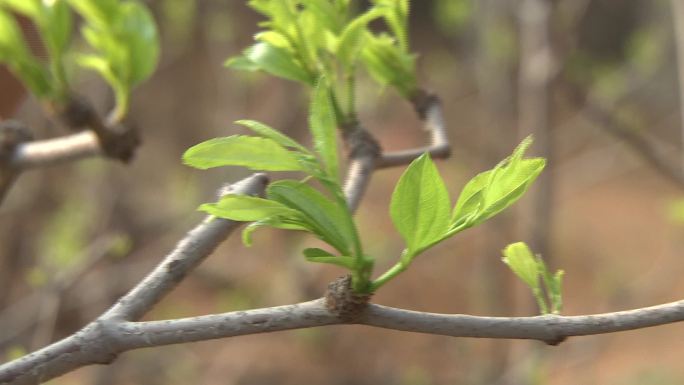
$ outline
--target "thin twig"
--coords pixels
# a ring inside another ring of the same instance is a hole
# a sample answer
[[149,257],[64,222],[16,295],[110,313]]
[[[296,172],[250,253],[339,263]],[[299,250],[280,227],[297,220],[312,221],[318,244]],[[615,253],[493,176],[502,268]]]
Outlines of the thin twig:
[[35,168],[49,166],[95,156],[101,155],[101,149],[96,135],[91,131],[84,131],[57,138],[43,140],[25,143],[18,146],[15,151],[10,162],[11,167],[19,171]]
[[348,171],[344,186],[344,191],[350,208],[353,212],[357,209],[374,171],[378,169],[407,165],[422,154],[427,152],[434,158],[446,158],[450,156],[451,150],[443,117],[441,102],[437,96],[418,89],[411,101],[416,111],[423,122],[423,129],[430,133],[430,146],[382,154],[380,146],[374,137],[358,124],[343,129],[346,144],[350,149],[349,164]]
[[408,150],[394,152],[383,154],[378,158],[376,166],[379,169],[409,164],[412,161],[424,153],[428,152],[434,158],[449,158],[451,150],[444,121],[441,103],[437,96],[425,93],[423,97],[414,101],[414,105],[424,123],[423,129],[430,133],[430,145],[425,147],[420,147]]
[[[103,315],[103,319],[137,320],[141,317],[184,279],[186,275],[207,257],[241,223],[209,216],[199,225],[188,233],[186,237],[178,243],[175,249],[151,272],[135,287]],[[263,192],[268,182],[266,174],[255,174],[223,189],[222,194],[231,193],[249,195],[257,195]]]

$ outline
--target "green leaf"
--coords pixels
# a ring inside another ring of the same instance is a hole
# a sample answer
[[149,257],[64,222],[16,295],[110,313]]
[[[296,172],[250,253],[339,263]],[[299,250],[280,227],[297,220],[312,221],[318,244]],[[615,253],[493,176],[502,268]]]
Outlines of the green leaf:
[[150,76],[156,67],[159,55],[159,46],[158,35],[155,22],[148,9],[142,3],[129,1],[124,3],[121,7],[120,12],[120,25],[117,29],[123,31],[125,37],[124,42],[128,49],[128,53],[130,69],[129,82],[130,86],[135,86]]
[[291,218],[277,217],[270,217],[250,224],[242,231],[242,240],[243,244],[249,247],[253,244],[252,237],[253,233],[258,229],[262,227],[271,227],[280,229],[293,230],[312,232],[310,228],[305,223],[296,221]]
[[106,0],[69,0],[74,9],[83,17],[86,23],[81,29],[81,33],[89,44],[95,50],[94,54],[87,57],[98,57],[105,62],[106,66],[91,59],[77,61],[87,68],[95,69],[114,88],[116,95],[116,109],[114,115],[117,120],[122,120],[128,111],[129,93],[132,88],[150,76],[156,66],[159,55],[159,41],[155,22],[147,8],[139,1],[130,0],[126,1]]
[[350,270],[354,270],[356,266],[356,258],[348,256],[336,256],[324,250],[317,248],[306,248],[303,252],[307,261],[321,263],[331,264],[339,266],[346,268]]
[[309,150],[307,149],[291,138],[265,124],[252,120],[239,120],[234,122],[248,128],[261,136],[272,140],[284,147],[287,147],[295,149],[305,154],[310,154]]
[[261,198],[243,195],[228,195],[221,198],[218,202],[204,204],[199,207],[199,210],[218,217],[238,221],[258,221],[277,216],[299,218],[299,212],[291,209],[284,205],[278,202]]
[[511,156],[502,162],[493,169],[482,173],[473,178],[464,188],[455,206],[452,218],[452,229],[458,228],[460,230],[476,225],[494,216],[514,203],[524,194],[545,167],[545,160],[541,158],[533,158],[523,159],[524,153],[533,140],[529,136],[517,147]]
[[337,125],[331,97],[331,91],[325,78],[320,78],[313,95],[309,115],[309,125],[313,135],[314,141],[314,147],[323,161],[325,170],[330,177],[334,180],[338,180],[339,175],[338,164],[337,139],[336,132]]
[[531,138],[528,138],[519,146],[504,166],[497,169],[490,177],[490,181],[487,187],[483,192],[483,198],[481,210],[476,221],[479,223],[497,214],[518,200],[527,190],[543,169],[545,165],[545,160],[541,158],[522,159],[524,152],[531,142]]
[[536,259],[527,245],[523,242],[519,242],[508,245],[503,251],[504,256],[502,259],[521,280],[533,290],[540,290],[540,274],[539,267]]
[[290,51],[264,42],[260,42],[255,44],[244,52],[244,57],[256,65],[262,70],[275,76],[312,85],[314,80]]
[[460,195],[454,208],[452,219],[452,227],[460,227],[468,222],[477,214],[480,209],[481,203],[483,199],[483,191],[486,187],[490,177],[492,170],[490,170],[479,174],[469,181],[464,187]]
[[361,254],[359,239],[350,213],[347,208],[333,202],[315,189],[303,183],[287,180],[282,180],[268,185],[267,194],[268,199],[275,200],[293,209],[300,211],[303,215],[312,232],[344,255],[357,255]]
[[370,74],[376,81],[382,85],[393,85],[404,97],[408,97],[416,89],[415,68],[415,58],[413,55],[403,51],[396,43],[394,39],[386,35],[373,36],[369,34],[366,43],[362,52],[362,58],[366,68]]
[[211,139],[189,148],[183,155],[184,164],[200,169],[224,166],[243,166],[254,170],[275,171],[302,171],[302,167],[293,152],[289,151],[271,139],[265,138],[235,135],[227,137]]
[[245,56],[243,55],[237,55],[239,56],[232,57],[228,59],[224,62],[224,66],[232,68],[236,70],[249,71],[256,71],[260,70],[260,66]]
[[318,21],[318,23],[333,32],[338,33],[341,29],[343,24],[343,20],[346,15],[344,14],[340,14],[335,8],[333,2],[326,0],[301,0],[301,2],[309,13]]
[[443,239],[449,228],[450,202],[446,187],[437,169],[427,153],[425,153],[411,163],[400,179],[393,193],[390,206],[390,213],[395,226],[404,239],[409,250],[409,255],[416,255],[426,248]]
[[374,0],[373,3],[375,4],[377,9],[384,11],[383,16],[393,34],[398,41],[399,45],[403,51],[408,52],[408,47],[407,24],[408,18],[409,4],[408,0]]
[[6,63],[13,73],[34,93],[40,97],[45,97],[50,95],[52,91],[51,80],[48,72],[35,57],[32,56],[22,37],[21,31],[13,17],[0,7],[0,63]]
[[340,36],[336,51],[337,57],[341,63],[349,69],[353,66],[362,49],[368,33],[366,27],[368,23],[382,15],[380,11],[375,8],[371,8],[371,10],[360,15],[346,25]]
[[97,72],[110,86],[114,91],[117,102],[117,104],[127,104],[130,89],[114,72],[110,64],[111,62],[102,56],[90,54],[77,55],[75,59],[77,64],[82,67],[91,69]]
[[117,13],[119,5],[119,0],[69,0],[70,5],[85,19],[87,23],[92,24],[99,28],[106,28],[114,23]]

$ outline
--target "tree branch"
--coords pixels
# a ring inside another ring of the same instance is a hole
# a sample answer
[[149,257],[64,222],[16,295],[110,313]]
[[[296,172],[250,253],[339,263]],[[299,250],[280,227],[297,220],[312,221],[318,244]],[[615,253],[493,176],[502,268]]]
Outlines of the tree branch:
[[[535,339],[557,345],[567,337],[615,332],[655,326],[684,320],[684,301],[628,311],[581,316],[493,317],[417,312],[371,304],[355,319],[343,320],[328,311],[324,299],[290,305],[163,321],[131,322],[138,319],[171,290],[219,244],[238,224],[229,220],[207,218],[178,243],[177,247],[142,281],[103,315],[73,335],[19,359],[0,366],[0,384],[33,384],[53,378],[85,365],[110,363],[121,353],[132,349],[277,331],[337,324],[358,324],[397,330],[461,337],[524,339]],[[267,180],[265,174],[256,174],[225,189],[220,193],[259,194],[264,190]]]
[[74,335],[18,360],[0,366],[0,384],[32,384],[52,378],[85,365],[110,363],[121,353],[133,349],[207,340],[270,332],[349,323],[378,327],[395,330],[459,337],[518,339],[532,339],[555,345],[568,337],[601,334],[637,329],[684,321],[684,300],[645,308],[618,312],[577,316],[548,315],[532,317],[488,317],[454,314],[443,314],[419,312],[371,304],[357,321],[343,322],[327,311],[323,298],[312,301],[291,305],[163,321],[133,322],[102,320],[95,321]]
[[423,129],[430,133],[430,145],[426,147],[420,147],[412,149],[383,154],[377,140],[357,122],[350,126],[342,128],[344,138],[349,150],[349,165],[344,187],[345,196],[352,213],[356,210],[365,192],[373,172],[377,169],[406,165],[427,151],[434,158],[449,158],[451,150],[448,139],[440,101],[437,96],[419,89],[412,98],[411,101],[420,118],[424,123]]
[[24,143],[18,146],[15,150],[9,164],[12,168],[18,171],[23,171],[29,169],[53,165],[101,155],[101,149],[97,137],[93,131],[82,131],[77,133],[56,138]]
[[[21,123],[14,121],[0,121],[0,204],[6,193],[21,172],[27,169],[52,165],[94,156],[104,156],[126,162],[131,160],[140,141],[137,130],[132,126],[124,126],[116,121],[104,122],[86,99],[73,95],[65,106],[60,106],[56,112],[57,116],[71,129],[80,131],[78,133],[57,138],[38,141],[30,141],[30,131]],[[18,133],[24,137],[16,137]]]
[[[183,278],[216,248],[240,223],[222,219],[209,217],[189,233],[176,247],[150,274],[111,308],[96,320],[73,335],[19,359],[0,366],[0,384],[33,384],[53,378],[85,365],[96,363],[110,363],[121,350],[117,345],[123,334],[117,331],[119,326],[124,320],[134,320],[140,318],[165,295],[181,282]],[[221,194],[231,193],[253,195],[262,193],[269,179],[263,174],[255,174],[248,178],[222,189]]]
[[[184,279],[186,275],[214,251],[217,246],[236,228],[243,223],[209,216],[199,225],[189,232],[185,238],[179,242],[174,250],[146,277],[102,316],[105,319],[136,320],[141,317]],[[219,195],[224,195],[230,193],[244,195],[259,195],[263,192],[268,182],[266,175],[259,173],[223,188]]]
[[449,158],[451,151],[451,147],[449,143],[440,100],[436,95],[428,93],[424,91],[418,91],[412,100],[413,105],[424,124],[423,129],[430,133],[430,145],[426,147],[420,147],[412,149],[382,154],[377,161],[377,168],[385,168],[409,164],[412,161],[427,151],[434,158]]

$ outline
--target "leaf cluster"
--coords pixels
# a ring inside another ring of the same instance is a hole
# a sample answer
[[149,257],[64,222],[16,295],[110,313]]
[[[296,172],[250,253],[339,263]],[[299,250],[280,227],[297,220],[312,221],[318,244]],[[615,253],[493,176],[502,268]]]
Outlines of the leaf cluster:
[[[243,230],[243,243],[250,245],[253,231],[264,226],[309,232],[328,244],[333,251],[315,248],[303,251],[308,261],[332,264],[348,269],[352,277],[352,288],[358,293],[372,293],[407,268],[416,256],[438,243],[499,213],[519,199],[544,168],[545,160],[538,158],[523,158],[531,142],[530,138],[523,141],[509,157],[490,170],[476,176],[464,187],[453,209],[444,181],[427,153],[411,163],[398,182],[391,199],[390,212],[395,226],[406,242],[406,248],[397,264],[374,280],[371,279],[374,259],[364,253],[356,226],[340,186],[336,128],[355,119],[352,102],[345,111],[339,104],[339,79],[354,80],[356,66],[361,63],[381,85],[393,85],[407,98],[415,89],[414,57],[409,51],[407,32],[408,0],[374,0],[365,12],[352,16],[350,0],[252,0],[248,4],[268,19],[259,25],[265,29],[255,36],[256,43],[239,56],[228,60],[227,65],[237,69],[259,70],[313,87],[309,113],[309,128],[313,137],[313,151],[265,124],[249,120],[236,122],[253,131],[257,136],[235,135],[206,141],[188,149],[182,158],[187,165],[202,169],[224,166],[240,166],[262,171],[297,171],[305,174],[304,180],[282,180],[269,185],[265,197],[228,195],[213,203],[202,204],[199,209],[218,217],[252,223]],[[388,32],[373,33],[367,25],[375,19],[384,19]],[[309,184],[314,179],[322,191]],[[351,85],[346,91],[348,97],[354,92]]]
[[[267,18],[259,25],[264,29],[255,35],[256,43],[245,50],[242,55],[229,59],[225,65],[237,69],[255,71],[263,71],[275,76],[313,86],[321,76],[329,79],[334,97],[336,113],[342,122],[354,118],[354,86],[356,70],[360,64],[380,85],[394,87],[407,98],[416,90],[415,57],[409,50],[407,27],[408,9],[408,0],[373,0],[369,9],[354,15],[354,8],[349,0],[252,0],[247,4]],[[369,28],[369,23],[379,19],[384,20],[388,31],[376,33]]]
[[507,246],[503,251],[503,262],[507,264],[516,275],[530,288],[542,314],[559,314],[562,308],[562,279],[564,274],[563,270],[558,270],[552,274],[540,256],[535,256],[524,242],[518,242]]
[[[51,1],[37,0],[0,0],[0,63],[5,63],[30,90],[38,97],[61,103],[70,95],[66,66],[73,58],[79,66],[95,70],[113,88],[116,98],[115,120],[121,120],[127,112],[130,92],[132,88],[150,76],[156,66],[159,54],[159,43],[155,22],[145,5],[138,0],[55,0]],[[47,63],[43,63],[29,48],[12,13],[16,13],[25,16],[36,26],[47,53]],[[71,47],[73,25],[73,10],[85,20],[80,32],[93,50],[87,54]]]
[[[223,166],[241,166],[260,171],[296,171],[304,173],[307,177],[303,180],[281,180],[269,185],[265,198],[235,195],[224,196],[218,202],[203,204],[199,209],[215,216],[232,220],[253,222],[243,230],[243,242],[251,245],[251,235],[256,229],[266,226],[283,229],[305,231],[328,243],[336,253],[319,249],[308,249],[303,252],[309,261],[338,265],[348,269],[352,273],[354,289],[359,292],[368,292],[373,260],[364,255],[358,233],[339,181],[336,129],[332,98],[327,80],[322,78],[315,89],[309,113],[309,122],[314,139],[314,153],[291,138],[264,124],[249,120],[243,120],[236,122],[253,131],[257,136],[236,135],[209,140],[192,147],[185,152],[183,159],[186,164],[201,169]],[[323,187],[323,192],[306,183],[313,178]]]

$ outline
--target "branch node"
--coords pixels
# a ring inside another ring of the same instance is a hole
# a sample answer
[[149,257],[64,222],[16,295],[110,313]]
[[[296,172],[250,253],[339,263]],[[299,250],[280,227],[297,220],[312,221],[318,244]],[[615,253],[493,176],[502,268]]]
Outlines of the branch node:
[[343,138],[346,145],[349,150],[349,159],[353,160],[367,157],[376,158],[380,157],[382,150],[377,140],[365,129],[357,124],[352,125],[354,126],[343,128]]
[[7,120],[3,121],[0,121],[0,163],[6,163],[10,161],[16,148],[19,144],[34,140],[33,136],[29,128],[21,122],[14,120]]
[[355,293],[351,286],[352,279],[350,275],[346,275],[338,278],[330,283],[327,288],[325,295],[325,304],[328,311],[335,315],[343,322],[352,323],[360,317],[366,309],[372,294],[363,294]]
[[97,135],[103,153],[108,157],[127,163],[132,159],[136,148],[140,145],[140,137],[137,128],[133,125],[129,123],[125,126],[120,124],[105,124],[94,108],[86,98],[72,94],[66,104],[62,106],[54,108],[59,119],[71,129],[75,131],[90,129]]
[[416,112],[422,121],[427,118],[428,111],[435,105],[440,103],[439,97],[434,93],[421,89],[417,89],[409,98]]
[[551,346],[556,346],[565,341],[568,338],[565,336],[557,336],[556,338],[548,340],[544,340],[543,342]]

